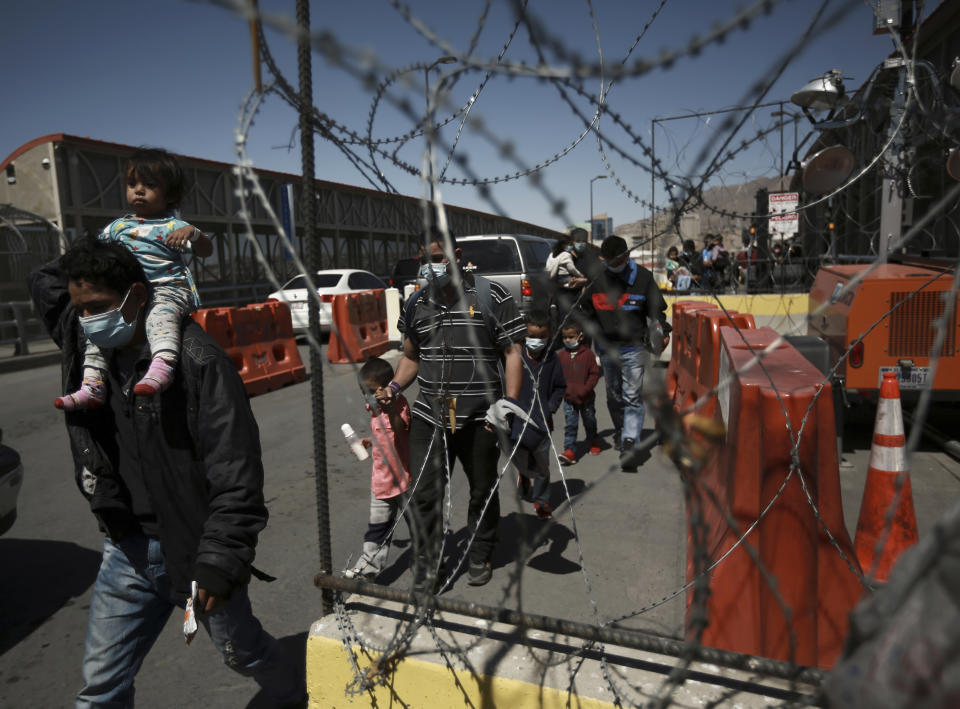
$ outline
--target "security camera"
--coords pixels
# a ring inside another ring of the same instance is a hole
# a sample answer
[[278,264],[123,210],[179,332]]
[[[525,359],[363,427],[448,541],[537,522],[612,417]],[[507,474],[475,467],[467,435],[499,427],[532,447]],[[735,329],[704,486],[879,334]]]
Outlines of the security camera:
[[44,169],[49,169],[51,164],[49,158],[44,158],[41,160],[41,164]]

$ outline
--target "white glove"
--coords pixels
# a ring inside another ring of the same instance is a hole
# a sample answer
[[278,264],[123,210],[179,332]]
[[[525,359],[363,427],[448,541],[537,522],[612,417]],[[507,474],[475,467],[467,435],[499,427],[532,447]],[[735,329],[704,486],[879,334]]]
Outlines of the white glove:
[[509,435],[511,431],[511,426],[508,416],[512,414],[521,418],[521,420],[529,420],[529,418],[522,408],[513,401],[506,398],[501,398],[488,407],[485,418],[485,422]]

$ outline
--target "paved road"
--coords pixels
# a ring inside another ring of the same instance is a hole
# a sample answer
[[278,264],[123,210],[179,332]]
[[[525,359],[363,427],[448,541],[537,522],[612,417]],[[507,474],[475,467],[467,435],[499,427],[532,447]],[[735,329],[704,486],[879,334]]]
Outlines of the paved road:
[[[55,365],[0,375],[1,424],[6,442],[20,450],[26,469],[18,522],[0,541],[0,618],[0,707],[70,707],[77,686],[90,590],[98,566],[101,536],[74,484],[62,417],[50,404],[57,393],[59,370]],[[541,528],[529,505],[520,506],[510,494],[501,494],[503,516],[492,584],[476,590],[459,578],[450,592],[452,597],[524,608],[532,612],[590,622],[598,611],[603,620],[657,601],[681,585],[683,570],[683,510],[680,483],[658,449],[636,475],[620,473],[612,450],[564,469],[567,488],[574,494],[586,493],[557,517],[558,522],[523,573],[522,598],[513,590],[506,598],[502,589],[516,569],[513,563],[517,544]],[[320,615],[320,594],[311,584],[318,567],[309,384],[301,384],[251,400],[260,425],[266,472],[266,495],[272,518],[258,546],[258,566],[280,578],[274,584],[252,583],[251,596],[264,625],[302,658],[306,631]],[[138,707],[204,706],[208,709],[261,708],[256,686],[225,669],[203,632],[189,648],[183,646],[178,619],[173,616],[137,678]],[[366,417],[350,367],[340,366],[324,370],[333,555],[339,569],[357,556],[366,522],[369,469],[353,458],[338,432],[345,421],[362,430]],[[936,451],[924,450],[915,455],[913,483],[922,534],[960,488],[960,466]],[[857,468],[842,475],[849,530],[855,527],[872,420],[867,421],[847,455]],[[681,633],[683,605],[682,596],[640,617],[634,625],[672,635]],[[452,530],[454,542],[464,541],[465,480],[458,467],[453,477]],[[396,587],[409,583],[405,555],[409,547],[401,544],[391,554],[395,564],[384,574]],[[602,399],[597,405],[602,429],[610,426]],[[563,494],[559,482],[554,485],[556,500]]]

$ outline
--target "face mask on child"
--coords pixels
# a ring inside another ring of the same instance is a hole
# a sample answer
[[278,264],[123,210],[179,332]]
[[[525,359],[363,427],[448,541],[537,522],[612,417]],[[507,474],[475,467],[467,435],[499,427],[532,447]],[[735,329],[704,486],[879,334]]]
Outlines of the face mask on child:
[[579,336],[575,338],[564,338],[563,343],[566,348],[570,350],[574,350],[577,349],[580,343],[580,339]]
[[540,353],[547,345],[547,340],[543,338],[526,337],[525,344],[527,348],[531,353],[536,354]]

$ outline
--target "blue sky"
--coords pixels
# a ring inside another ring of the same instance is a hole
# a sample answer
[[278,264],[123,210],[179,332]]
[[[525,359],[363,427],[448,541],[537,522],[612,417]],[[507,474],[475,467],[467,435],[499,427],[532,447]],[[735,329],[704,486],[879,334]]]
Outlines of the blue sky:
[[[5,88],[4,110],[0,113],[0,160],[36,136],[61,132],[132,145],[151,144],[205,159],[235,161],[234,136],[241,103],[252,85],[251,52],[247,22],[221,4],[168,0],[151,2],[33,0],[3,5],[4,41],[0,46]],[[651,119],[726,108],[754,98],[750,87],[773,76],[775,66],[810,23],[821,0],[779,0],[770,13],[733,32],[726,41],[641,76],[618,79],[608,95],[608,106],[630,127],[628,132],[605,117],[599,124],[601,132],[634,159],[647,162],[632,135],[649,142]],[[487,179],[510,175],[518,169],[497,147],[508,141],[523,165],[534,166],[569,148],[585,126],[561,98],[555,86],[541,78],[496,73],[479,94],[456,149],[476,174]],[[608,173],[594,134],[589,134],[561,158],[538,172],[540,183],[566,206],[559,215],[528,177],[490,185],[491,204],[475,185],[440,185],[447,203],[488,211],[502,210],[511,217],[555,228],[589,217],[589,178]],[[388,0],[312,3],[312,29],[330,32],[348,52],[348,65],[374,58],[376,67],[395,69],[433,60],[448,52],[425,39]],[[825,15],[849,7],[843,20],[818,29],[767,92],[764,101],[785,100],[806,81],[832,68],[843,69],[848,89],[855,89],[893,48],[888,37],[872,35],[871,10],[865,1],[827,0]],[[606,66],[618,66],[660,0],[529,0],[528,8],[548,34],[561,42],[564,53],[597,62],[601,49]],[[630,57],[652,59],[683,46],[733,16],[740,4],[723,0],[668,0]],[[322,52],[313,52],[314,104],[322,111],[357,133],[366,136],[373,92]],[[296,136],[297,114],[278,97],[267,96],[249,135],[249,154],[255,166],[299,174],[300,151]],[[593,182],[594,211],[610,213],[615,225],[648,216],[650,208],[635,201],[650,199],[650,174],[608,149],[609,164],[617,177]],[[464,57],[486,4],[480,0],[408,0],[411,13]],[[699,173],[693,161],[705,141],[718,137],[719,118],[658,123],[657,155],[673,174]],[[405,134],[424,113],[424,73],[420,70],[404,74],[410,85],[393,88],[391,97],[409,102],[412,118],[385,100],[373,119],[372,136],[381,139]],[[722,167],[714,182],[735,183],[763,175],[776,175],[780,162],[778,131]],[[514,26],[514,0],[492,0],[472,57],[493,63]],[[371,184],[333,145],[317,136],[316,177],[370,188]],[[270,29],[267,36],[282,73],[297,84],[296,45],[282,30]],[[448,97],[449,105],[462,106],[483,81],[483,71],[455,63],[440,70],[462,70]],[[376,162],[390,184],[402,194],[424,195],[425,184],[379,155]],[[532,65],[538,62],[527,29],[521,26],[503,59]],[[768,109],[759,109],[734,139],[735,145],[777,122]],[[419,137],[400,146],[396,157],[420,168],[425,140]],[[293,21],[295,0],[260,0],[264,12]],[[569,61],[548,49],[547,65],[555,70],[569,67]],[[573,102],[584,116],[593,113],[588,99],[574,96]],[[470,129],[479,116],[494,142]],[[599,94],[599,76],[583,81],[586,92]],[[455,139],[456,120],[440,134],[447,143]],[[446,174],[459,179],[467,175],[454,164]],[[352,146],[363,159],[370,159],[363,146]],[[600,50],[590,13],[595,10]],[[793,129],[786,128],[788,154]],[[657,185],[658,205],[666,192]]]

